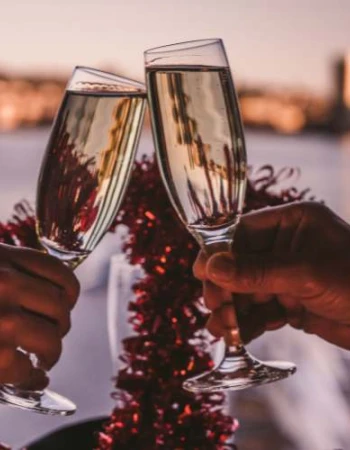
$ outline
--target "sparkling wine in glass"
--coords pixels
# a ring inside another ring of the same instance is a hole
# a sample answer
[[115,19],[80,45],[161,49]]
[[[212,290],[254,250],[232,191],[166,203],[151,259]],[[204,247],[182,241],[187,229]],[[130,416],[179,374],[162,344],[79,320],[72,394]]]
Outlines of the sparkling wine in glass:
[[[219,38],[173,44],[145,51],[146,79],[154,141],[162,178],[173,206],[183,223],[208,255],[221,251],[231,251],[235,230],[240,218],[244,202],[247,172],[247,166],[244,135],[237,98],[223,43]],[[287,362],[275,362],[263,363],[249,354],[242,343],[237,322],[236,326],[228,331],[225,337],[226,346],[223,360],[214,370],[184,381],[184,388],[193,392],[216,391],[227,389],[235,390],[279,380],[295,372],[295,365]],[[234,308],[231,292],[222,291],[223,299]]]
[[[39,241],[46,252],[58,258],[73,270],[91,253],[110,227],[116,215],[128,183],[141,130],[146,102],[146,92],[143,84],[108,73],[85,67],[76,67],[70,80],[53,126],[42,165],[37,187],[36,228]],[[9,385],[0,386],[0,402],[46,414],[57,415],[69,415],[75,412],[76,406],[69,400],[51,391],[25,391]]]

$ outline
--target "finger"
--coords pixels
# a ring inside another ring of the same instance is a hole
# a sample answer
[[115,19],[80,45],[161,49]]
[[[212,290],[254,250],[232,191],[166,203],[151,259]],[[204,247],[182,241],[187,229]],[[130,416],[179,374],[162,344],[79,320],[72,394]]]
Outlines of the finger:
[[253,307],[254,307],[254,298],[255,296],[251,294],[234,294],[234,303],[237,315],[237,317],[248,315]]
[[255,304],[262,304],[267,303],[271,301],[276,300],[276,296],[273,294],[262,294],[258,293],[248,294],[244,294],[234,293],[234,299],[235,305],[237,310],[242,312],[243,314],[253,308]]
[[216,310],[211,314],[207,322],[206,326],[209,332],[215,337],[219,337],[223,336],[230,330],[234,329],[237,325],[236,316],[233,303],[231,304],[227,304]]
[[206,268],[207,277],[211,281],[224,289],[239,293],[282,294],[293,294],[296,296],[306,294],[311,295],[317,287],[313,282],[314,276],[314,267],[304,255],[288,253],[284,254],[259,254],[231,255],[228,253],[219,253],[209,258]]
[[13,347],[7,346],[0,346],[0,383],[5,383],[18,384],[27,380],[31,377],[33,366],[29,358],[29,356],[18,350]]
[[21,330],[18,334],[17,342],[18,346],[31,353],[34,353],[37,357],[39,361],[39,367],[46,370],[50,370],[58,361],[62,352],[62,345],[61,336],[57,327],[40,317],[26,313],[21,314],[22,320],[22,325]]
[[224,290],[220,287],[216,285],[208,280],[203,282],[203,297],[205,305],[209,310],[213,311],[221,307],[223,304],[232,302],[232,295],[230,291]]
[[293,314],[297,315],[301,314],[304,309],[304,308],[301,302],[301,298],[293,295],[282,294],[278,296],[279,301],[289,313],[289,314]]
[[323,318],[311,313],[306,312],[303,316],[302,323],[298,327],[302,328],[306,333],[310,334],[314,334],[331,343],[337,346],[345,349],[350,350],[350,326],[346,325],[340,324],[331,320]]
[[266,329],[266,324],[264,320],[258,315],[253,315],[249,318],[242,319],[242,317],[239,322],[240,324],[240,333],[242,341],[245,345],[249,343],[260,336],[265,333]]
[[216,338],[219,338],[224,336],[225,330],[221,320],[221,316],[219,312],[220,311],[214,311],[209,317],[209,318],[206,324],[206,327],[210,334]]
[[79,284],[73,272],[55,257],[48,255],[36,250],[25,248],[7,246],[3,244],[0,248],[5,252],[4,257],[9,260],[11,264],[23,271],[38,278],[43,278],[48,281],[57,285],[63,289],[67,295],[67,299],[73,308],[79,294]]
[[193,268],[193,272],[194,276],[200,280],[205,280],[206,278],[206,263],[208,259],[208,257],[203,250],[200,250],[194,263]]
[[45,388],[48,384],[49,379],[41,369],[34,368],[29,356],[24,353],[23,352],[12,347],[0,347],[0,383],[6,384],[6,383],[18,386],[22,389],[40,390]]
[[296,203],[285,205],[281,205],[274,207],[270,207],[251,212],[242,216],[239,225],[237,229],[233,247],[235,251],[242,252],[270,252],[276,245],[276,238],[285,234],[280,232],[287,226],[287,231],[298,223],[304,212],[303,202],[296,202]]
[[[244,343],[247,343],[261,335],[266,331],[270,331],[278,329],[284,326],[287,322],[287,320],[284,308],[276,301],[271,301],[271,302],[259,305],[252,305],[248,312],[241,313],[238,309],[236,309],[241,337]],[[216,338],[224,336],[227,328],[231,326],[231,323],[227,321],[226,316],[223,316],[221,310],[217,310],[212,313],[207,322],[206,326],[209,332]]]
[[[203,281],[204,289],[204,299],[205,303],[213,306],[215,302],[220,305],[219,308],[215,308],[221,315],[221,319],[224,326],[224,337],[227,345],[239,345],[239,336],[237,319],[231,292],[220,288],[207,281]],[[206,295],[208,296],[206,299]]]
[[243,341],[247,343],[264,333],[266,331],[271,331],[276,330],[284,326],[287,322],[285,310],[276,299],[269,302],[255,305],[254,303],[249,311],[249,312],[242,315],[238,309],[237,311],[238,321]]
[[9,310],[0,312],[0,334],[2,344],[13,345],[21,348],[30,353],[34,353],[38,358],[42,369],[49,370],[58,360],[62,350],[62,346],[60,333],[58,327],[42,318],[25,311],[19,311]]
[[12,281],[8,283],[8,288],[7,296],[23,308],[34,313],[45,317],[57,324],[63,337],[70,329],[70,304],[65,300],[64,291],[59,287],[43,279],[37,279],[31,276],[21,272],[15,270],[9,275]]
[[21,389],[26,390],[41,390],[45,389],[48,385],[49,383],[49,379],[48,377],[44,371],[38,368],[33,368],[32,373],[31,371],[30,377],[22,382],[18,383],[18,387]]

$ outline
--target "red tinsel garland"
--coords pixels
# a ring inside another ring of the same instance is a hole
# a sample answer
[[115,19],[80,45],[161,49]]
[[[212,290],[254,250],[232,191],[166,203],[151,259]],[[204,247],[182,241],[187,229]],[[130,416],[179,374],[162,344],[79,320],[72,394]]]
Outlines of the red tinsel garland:
[[[116,408],[98,436],[98,450],[221,450],[234,448],[234,444],[228,444],[238,423],[223,412],[224,396],[220,394],[193,395],[184,391],[181,386],[184,378],[212,368],[207,339],[202,331],[207,318],[200,305],[201,285],[192,276],[192,265],[198,250],[197,245],[175,216],[160,179],[156,165],[152,160],[144,158],[136,164],[132,179],[122,208],[114,225],[124,224],[129,227],[130,234],[124,250],[132,264],[141,264],[146,276],[134,286],[135,300],[129,305],[130,317],[135,335],[124,340],[121,358],[124,365],[116,377]],[[293,171],[283,170],[275,174],[271,166],[265,166],[255,175],[255,181],[248,184],[245,211],[298,200],[305,197],[307,191],[300,192],[292,188],[273,195],[270,188],[276,186],[282,178],[291,176]],[[25,202],[16,206],[14,217],[5,225],[0,224],[0,241],[13,245],[38,246],[34,228],[33,212]]]

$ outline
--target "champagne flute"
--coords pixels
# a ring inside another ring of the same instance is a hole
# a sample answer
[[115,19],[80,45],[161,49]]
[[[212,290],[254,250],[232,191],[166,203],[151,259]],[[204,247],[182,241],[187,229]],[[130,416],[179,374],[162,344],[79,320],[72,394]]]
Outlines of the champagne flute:
[[[154,141],[162,178],[171,201],[179,217],[207,254],[231,250],[235,230],[239,221],[244,201],[247,167],[244,136],[238,103],[223,43],[220,39],[209,39],[173,44],[145,51],[146,79]],[[211,371],[186,380],[183,385],[185,389],[194,392],[217,391],[226,389],[237,390],[282,379],[295,372],[295,365],[287,362],[275,362],[263,363],[249,354],[242,343],[235,314],[236,326],[228,330],[225,336],[226,347],[223,359],[219,365]],[[234,310],[231,293],[222,291],[223,298]]]
[[[36,229],[39,240],[44,250],[64,262],[70,269],[75,269],[94,249],[112,224],[124,195],[131,171],[142,125],[146,101],[145,85],[109,73],[85,67],[76,67],[70,80],[52,129],[43,161],[37,187]],[[69,400],[51,391],[28,391],[9,385],[2,385],[0,389],[0,402],[45,414],[58,415],[69,415],[75,412],[76,406]]]

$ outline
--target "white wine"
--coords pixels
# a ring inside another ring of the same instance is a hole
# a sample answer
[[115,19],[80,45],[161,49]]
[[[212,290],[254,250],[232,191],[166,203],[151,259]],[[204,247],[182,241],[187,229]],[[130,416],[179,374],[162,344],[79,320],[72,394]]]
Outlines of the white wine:
[[161,172],[171,200],[179,216],[189,229],[214,228],[225,226],[232,222],[236,221],[241,212],[244,199],[246,176],[246,157],[243,130],[241,124],[237,100],[235,95],[229,68],[225,67],[197,66],[167,66],[161,67],[153,66],[146,69],[147,84],[152,120],[153,131]]
[[106,91],[101,93],[101,86],[98,92],[93,91],[96,86],[83,92],[67,91],[54,125],[42,166],[38,184],[37,201],[37,232],[41,243],[48,252],[58,257],[73,267],[82,261],[95,247],[113,222],[127,185],[140,133],[145,106],[146,96],[145,91],[121,92]]
[[[160,171],[171,201],[180,218],[207,256],[223,251],[230,252],[244,203],[247,171],[247,166],[243,128],[237,99],[222,39],[203,39],[195,41],[180,42],[151,49],[145,52],[146,76],[153,134]],[[286,362],[264,363],[251,356],[245,349],[240,333],[234,306],[234,295],[223,288],[218,294],[227,308],[232,301],[230,326],[224,332],[225,348],[222,359],[214,369],[194,376],[184,381],[183,389],[196,393],[213,393],[229,389],[237,390],[283,379],[295,372],[295,365]]]

